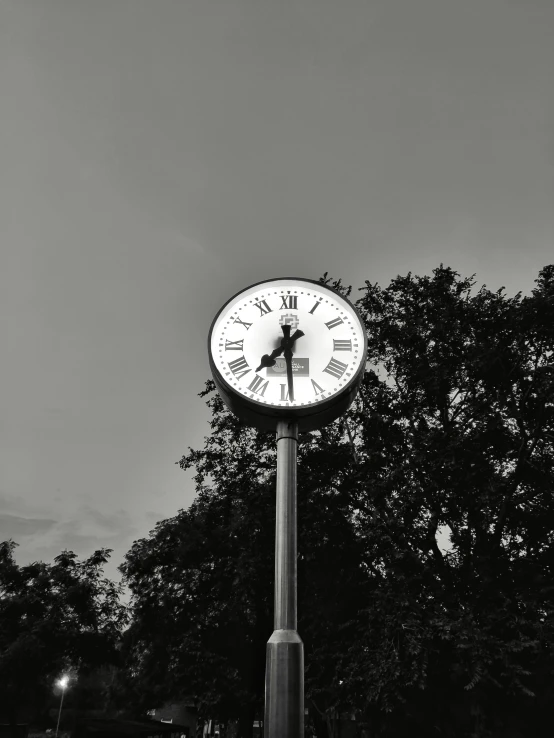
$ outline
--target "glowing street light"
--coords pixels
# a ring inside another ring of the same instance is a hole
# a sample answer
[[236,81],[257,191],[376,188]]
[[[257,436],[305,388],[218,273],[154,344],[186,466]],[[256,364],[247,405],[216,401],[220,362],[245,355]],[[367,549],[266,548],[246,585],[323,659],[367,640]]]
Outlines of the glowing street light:
[[69,679],[70,678],[66,675],[59,679],[57,683],[62,689],[60,705],[57,724],[55,737],[58,738],[58,731],[59,727],[64,695]]

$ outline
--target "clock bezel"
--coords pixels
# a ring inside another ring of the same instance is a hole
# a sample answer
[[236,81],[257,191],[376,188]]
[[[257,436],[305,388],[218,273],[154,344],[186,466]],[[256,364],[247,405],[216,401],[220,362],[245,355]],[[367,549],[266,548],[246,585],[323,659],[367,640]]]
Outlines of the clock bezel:
[[[346,411],[356,395],[364,375],[367,356],[367,337],[365,325],[357,308],[346,298],[333,288],[319,281],[306,278],[290,277],[276,277],[260,281],[247,286],[230,297],[218,311],[211,324],[208,336],[208,353],[210,367],[215,384],[222,398],[231,411],[248,425],[267,431],[276,429],[278,421],[291,418],[297,422],[300,431],[308,431],[323,427],[333,421]],[[279,280],[287,280],[311,284],[329,292],[349,306],[358,320],[362,331],[363,343],[359,367],[351,378],[341,390],[327,399],[312,405],[283,407],[262,403],[244,396],[226,381],[220,372],[213,358],[212,349],[212,334],[218,318],[235,299],[248,290]]]

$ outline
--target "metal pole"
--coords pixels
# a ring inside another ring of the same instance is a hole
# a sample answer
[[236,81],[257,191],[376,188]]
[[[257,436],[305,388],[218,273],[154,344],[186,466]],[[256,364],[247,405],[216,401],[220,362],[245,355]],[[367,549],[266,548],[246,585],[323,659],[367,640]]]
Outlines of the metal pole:
[[58,731],[59,727],[62,708],[64,695],[65,691],[65,686],[62,687],[62,692],[60,705],[57,724],[56,731],[56,738],[58,737]]
[[297,632],[297,457],[298,425],[296,421],[278,421],[277,429],[276,533],[274,631],[267,644],[266,663],[264,738],[304,738],[304,664],[303,643]]

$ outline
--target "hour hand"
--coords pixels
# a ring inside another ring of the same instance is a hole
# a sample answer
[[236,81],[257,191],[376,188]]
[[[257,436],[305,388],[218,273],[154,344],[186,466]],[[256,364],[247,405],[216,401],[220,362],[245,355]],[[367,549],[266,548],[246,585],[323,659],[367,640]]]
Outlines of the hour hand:
[[265,367],[270,367],[276,365],[275,357],[279,356],[283,351],[283,347],[274,350],[271,355],[266,355],[268,354],[262,356],[260,366],[255,370],[256,372]]

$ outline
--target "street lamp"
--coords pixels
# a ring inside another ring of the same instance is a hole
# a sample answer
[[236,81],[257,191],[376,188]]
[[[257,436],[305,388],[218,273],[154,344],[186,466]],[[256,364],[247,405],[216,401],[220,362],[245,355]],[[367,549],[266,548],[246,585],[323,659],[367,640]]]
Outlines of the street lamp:
[[59,727],[64,695],[69,679],[67,675],[60,678],[57,683],[62,689],[60,705],[57,724],[55,737],[58,738],[58,731]]

